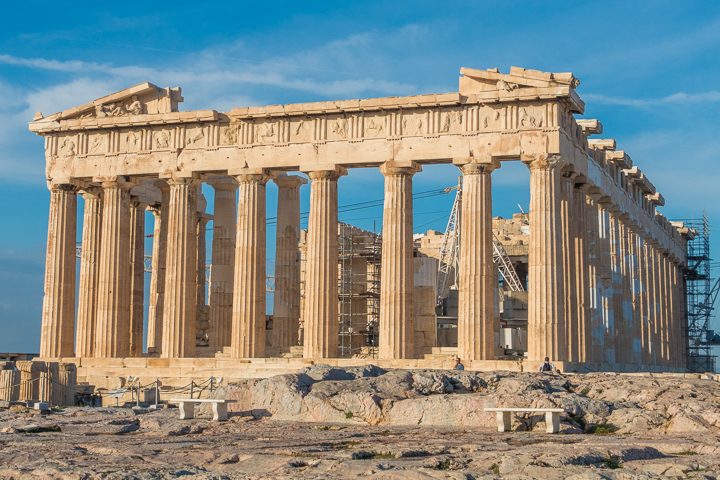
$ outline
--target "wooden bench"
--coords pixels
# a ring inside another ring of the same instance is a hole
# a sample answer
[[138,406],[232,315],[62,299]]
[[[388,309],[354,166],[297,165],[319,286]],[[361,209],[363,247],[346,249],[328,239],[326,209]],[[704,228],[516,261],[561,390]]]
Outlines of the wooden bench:
[[199,404],[208,403],[212,405],[213,421],[222,421],[227,420],[228,416],[227,411],[227,404],[234,402],[234,400],[212,399],[202,399],[180,398],[170,399],[169,402],[178,404],[180,415],[180,419],[190,419],[194,418],[194,410],[195,404]]
[[485,408],[485,412],[496,412],[498,431],[503,432],[510,431],[511,427],[511,413],[518,412],[530,412],[545,413],[546,423],[546,433],[555,433],[559,432],[560,426],[560,414],[564,413],[564,409],[560,408]]

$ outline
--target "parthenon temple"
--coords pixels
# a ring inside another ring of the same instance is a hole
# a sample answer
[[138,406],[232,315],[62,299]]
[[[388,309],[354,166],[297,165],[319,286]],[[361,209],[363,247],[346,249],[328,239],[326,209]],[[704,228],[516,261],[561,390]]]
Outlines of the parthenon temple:
[[[224,113],[213,110],[180,111],[181,90],[144,83],[47,117],[38,112],[28,128],[45,139],[46,173],[50,199],[40,358],[77,364],[78,378],[126,374],[177,377],[222,372],[229,376],[264,368],[291,369],[313,362],[340,365],[375,363],[413,368],[447,365],[455,355],[470,369],[535,369],[546,356],[565,370],[682,371],[687,357],[684,272],[691,230],[656,211],[665,201],[646,175],[612,139],[590,138],[603,133],[601,121],[579,118],[586,106],[576,91],[579,81],[570,73],[550,73],[514,67],[508,72],[461,68],[458,92],[236,108]],[[435,274],[437,264],[427,261],[413,228],[413,177],[428,164],[453,164],[462,177],[457,282],[456,346],[443,345],[436,329],[434,278],[424,283],[419,277]],[[519,360],[504,349],[497,296],[498,272],[493,260],[492,173],[510,161],[523,162],[529,170],[530,207],[527,216],[527,270],[520,275],[527,291],[526,350]],[[364,273],[365,314],[375,317],[372,332],[354,348],[343,348],[342,334],[359,329],[342,323],[343,227],[338,221],[338,192],[349,169],[378,168],[385,179],[382,231],[371,235],[353,260]],[[277,184],[274,294],[266,300],[266,182]],[[300,189],[310,189],[308,228],[300,231]],[[145,237],[152,236],[151,279],[144,282]],[[215,191],[211,212],[207,212],[201,184],[206,183]],[[82,232],[79,263],[76,258],[78,221]],[[154,220],[152,232],[145,232],[147,210]],[[206,245],[206,231],[212,223],[211,245]],[[79,196],[84,204],[78,219]]]

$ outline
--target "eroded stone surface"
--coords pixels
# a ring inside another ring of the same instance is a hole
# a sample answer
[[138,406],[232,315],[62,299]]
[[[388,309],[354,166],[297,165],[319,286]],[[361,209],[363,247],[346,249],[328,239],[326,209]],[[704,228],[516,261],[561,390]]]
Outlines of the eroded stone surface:
[[[240,410],[223,423],[199,418],[181,422],[175,408],[150,411],[115,408],[71,408],[45,415],[23,408],[0,410],[0,478],[118,478],[161,479],[169,478],[230,479],[292,478],[323,479],[346,478],[400,479],[593,479],[716,478],[720,469],[720,385],[716,381],[601,374],[565,377],[533,374],[438,371],[383,371],[379,369],[345,369],[314,367],[299,375],[286,375],[234,385],[221,393],[240,399]],[[534,431],[494,432],[494,417],[481,412],[485,400],[511,406],[560,404],[570,412],[559,435],[546,434],[533,416],[515,420],[516,429]],[[246,411],[248,399],[258,403],[255,410]],[[696,421],[704,428],[693,430]],[[581,433],[583,428],[596,434]]]

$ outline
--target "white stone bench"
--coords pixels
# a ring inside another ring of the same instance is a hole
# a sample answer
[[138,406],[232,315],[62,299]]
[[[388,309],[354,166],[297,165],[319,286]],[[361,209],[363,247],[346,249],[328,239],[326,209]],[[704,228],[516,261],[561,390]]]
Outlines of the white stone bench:
[[199,404],[208,403],[212,405],[213,421],[222,421],[227,420],[228,416],[227,411],[227,404],[234,402],[234,400],[212,399],[202,399],[180,398],[170,399],[169,402],[178,404],[180,415],[180,419],[190,419],[194,418],[194,410],[195,404]]
[[546,423],[546,433],[555,433],[559,432],[560,426],[560,414],[564,413],[564,409],[560,408],[485,408],[485,412],[496,412],[498,431],[503,432],[510,431],[511,427],[511,413],[520,412],[545,413]]

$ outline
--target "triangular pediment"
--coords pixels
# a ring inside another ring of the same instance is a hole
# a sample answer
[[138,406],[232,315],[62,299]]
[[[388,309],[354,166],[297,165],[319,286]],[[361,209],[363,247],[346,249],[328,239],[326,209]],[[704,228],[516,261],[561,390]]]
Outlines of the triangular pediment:
[[174,112],[178,111],[178,103],[183,101],[180,88],[161,88],[146,82],[105,96],[82,105],[68,109],[45,118],[55,121],[91,118],[120,117]]

